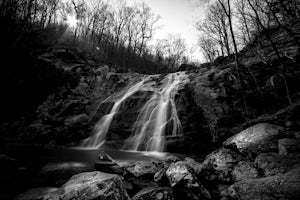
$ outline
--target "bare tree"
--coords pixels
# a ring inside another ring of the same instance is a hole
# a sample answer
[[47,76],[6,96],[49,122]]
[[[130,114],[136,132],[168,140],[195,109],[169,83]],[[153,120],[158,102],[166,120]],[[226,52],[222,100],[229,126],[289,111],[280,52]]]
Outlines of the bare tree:
[[219,3],[222,7],[227,17],[229,22],[229,26],[232,40],[234,48],[235,55],[236,71],[238,76],[238,80],[241,91],[243,101],[246,114],[247,117],[248,115],[248,108],[245,94],[243,88],[242,82],[241,79],[239,59],[238,54],[238,50],[235,36],[233,28],[232,17],[232,10],[230,2],[230,0],[218,0]]
[[200,47],[204,53],[204,55],[207,61],[212,63],[217,56],[217,52],[216,45],[217,45],[214,40],[208,37],[200,37],[198,42]]
[[230,55],[231,50],[230,46],[228,24],[228,20],[226,16],[226,14],[218,2],[213,4],[209,6],[209,11],[204,21],[200,22],[197,23],[196,28],[202,33],[203,33],[212,39],[216,41],[219,45],[222,56],[226,56],[225,55],[224,51],[226,50],[227,55]]

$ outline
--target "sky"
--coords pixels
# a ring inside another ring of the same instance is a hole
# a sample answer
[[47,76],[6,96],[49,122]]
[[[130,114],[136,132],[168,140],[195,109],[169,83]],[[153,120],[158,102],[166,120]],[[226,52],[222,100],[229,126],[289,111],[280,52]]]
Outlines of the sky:
[[[155,14],[160,15],[161,19],[159,20],[159,24],[161,28],[157,30],[155,35],[156,39],[166,38],[167,34],[180,34],[182,38],[184,38],[189,46],[197,46],[198,34],[195,28],[195,24],[199,19],[203,17],[205,12],[205,8],[195,5],[195,0],[143,0],[152,10]],[[198,47],[197,47],[195,52],[192,58],[194,60],[198,60],[203,61],[203,58]],[[132,2],[137,0],[128,0]]]

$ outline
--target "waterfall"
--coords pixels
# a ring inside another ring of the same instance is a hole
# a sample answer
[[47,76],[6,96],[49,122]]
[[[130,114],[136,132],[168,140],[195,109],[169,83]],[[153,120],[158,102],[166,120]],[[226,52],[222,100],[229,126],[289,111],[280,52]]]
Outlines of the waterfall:
[[129,97],[138,91],[143,87],[143,83],[148,79],[146,78],[131,87],[118,99],[117,99],[112,108],[109,114],[104,115],[97,123],[94,128],[94,134],[90,137],[83,141],[83,146],[86,147],[94,147],[99,148],[104,143],[106,135],[109,130],[112,121],[114,116],[118,111],[122,102],[123,102]]
[[132,86],[116,100],[110,112],[102,117],[95,126],[93,135],[84,141],[84,147],[99,147],[103,145],[106,135],[109,130],[112,121],[115,114],[118,113],[120,106],[127,98],[139,91],[149,91],[154,92],[150,98],[140,110],[133,128],[133,133],[125,142],[123,148],[124,150],[155,151],[164,151],[165,134],[166,128],[170,126],[172,130],[172,135],[175,136],[181,132],[181,124],[177,112],[175,102],[175,97],[180,87],[185,85],[189,80],[185,72],[178,72],[166,75],[162,81],[158,85],[155,81],[149,81],[158,77],[158,75],[151,75],[145,78],[141,81]]

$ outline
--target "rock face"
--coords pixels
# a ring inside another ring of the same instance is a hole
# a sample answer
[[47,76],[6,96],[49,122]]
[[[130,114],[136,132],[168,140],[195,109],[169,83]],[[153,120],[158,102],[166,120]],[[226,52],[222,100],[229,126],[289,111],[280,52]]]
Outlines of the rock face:
[[127,171],[136,177],[138,177],[150,180],[154,180],[154,175],[158,172],[163,168],[164,168],[164,163],[163,163],[159,161],[149,160],[151,161],[142,161],[134,162],[124,167]]
[[241,153],[252,153],[257,155],[258,154],[266,152],[276,152],[278,151],[278,147],[277,142],[279,133],[284,129],[281,127],[265,123],[260,123],[262,124],[257,124],[248,128],[244,130],[238,134],[233,136],[225,141],[224,144],[226,146],[235,145]]
[[67,200],[76,199],[81,200],[79,199],[90,200],[96,199],[111,200],[129,200],[129,197],[123,185],[121,177],[117,175],[110,174],[99,172],[88,172],[84,173],[78,174],[74,176],[57,191],[59,193],[60,199]]
[[242,180],[249,179],[251,179],[259,177],[259,174],[257,170],[254,166],[254,164],[249,162],[243,161],[242,161],[238,163],[239,164],[235,166],[232,173],[232,177],[235,182]]
[[296,139],[286,138],[284,139],[282,139],[278,140],[279,154],[282,155],[287,155],[293,153],[299,153],[300,151],[300,139]]
[[174,200],[173,194],[171,189],[166,187],[153,187],[151,188],[146,188],[137,193],[132,199],[133,200]]
[[289,171],[298,167],[300,167],[300,154],[288,155],[279,155],[275,153],[264,153],[259,155],[258,155],[256,159],[255,158],[255,163],[260,170],[262,171],[265,176],[270,176],[275,175],[279,173],[284,173]]
[[171,186],[173,187],[181,181],[185,180],[195,182],[194,177],[192,169],[182,161],[181,161],[174,163],[168,168],[166,172],[166,176],[167,176]]
[[[299,140],[294,138],[294,134],[291,134],[282,127],[265,123],[261,123],[248,128],[233,136],[226,140],[221,148],[213,152],[207,156],[201,165],[198,177],[208,189],[213,199],[257,200],[266,199],[299,199],[300,192],[300,163]],[[290,137],[288,138],[280,139],[283,137]]]
[[283,199],[300,199],[300,168],[297,168],[286,173],[268,177],[256,179],[248,179],[240,181],[234,184],[229,188],[231,197],[236,199],[243,200],[257,200],[266,199],[270,200]]
[[223,183],[227,183],[232,181],[232,177],[231,172],[232,172],[235,165],[239,163],[242,159],[241,155],[235,152],[225,148],[220,148],[222,149],[217,150],[206,157],[205,161],[202,163],[203,165],[201,172],[201,176],[205,181]]
[[178,162],[171,164],[169,168],[167,169],[166,174],[167,177],[173,190],[175,197],[175,199],[188,199],[192,200],[201,199],[209,199],[211,198],[210,194],[206,189],[198,180],[194,171],[192,167],[188,165],[188,162],[184,161],[178,161]]

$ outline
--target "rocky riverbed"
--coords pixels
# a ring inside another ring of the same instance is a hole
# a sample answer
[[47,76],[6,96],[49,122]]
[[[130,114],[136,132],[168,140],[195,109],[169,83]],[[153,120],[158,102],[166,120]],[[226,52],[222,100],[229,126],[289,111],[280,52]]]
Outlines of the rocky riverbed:
[[[120,162],[102,152],[102,161],[106,159],[106,162],[89,166],[77,162],[47,163],[43,166],[37,167],[34,170],[11,157],[1,154],[1,185],[6,190],[1,190],[1,198],[8,199],[19,193],[15,198],[19,200],[58,199],[117,199],[147,200],[152,199],[166,200],[173,199],[229,199],[245,200],[252,199],[300,199],[300,140],[298,131],[290,131],[283,127],[266,123],[258,123],[233,136],[224,142],[223,146],[206,156],[203,161],[169,155],[164,157],[138,160],[130,162]],[[30,184],[34,188],[27,188]]]

